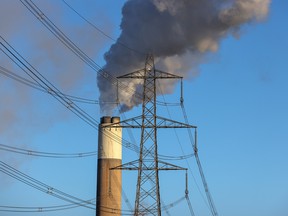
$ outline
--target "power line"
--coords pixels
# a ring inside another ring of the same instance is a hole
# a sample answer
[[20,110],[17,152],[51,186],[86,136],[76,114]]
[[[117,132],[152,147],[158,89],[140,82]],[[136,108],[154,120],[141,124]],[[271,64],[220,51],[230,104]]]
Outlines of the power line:
[[47,152],[37,151],[29,149],[25,149],[16,147],[8,146],[9,145],[0,144],[0,150],[2,150],[11,152],[24,155],[31,156],[43,157],[54,158],[80,158],[89,157],[97,155],[97,151],[86,152],[74,153],[63,153]]
[[0,43],[4,49],[0,49],[17,65],[29,76],[42,88],[47,89],[50,94],[62,104],[87,123],[91,126],[97,129],[98,124],[96,120],[69,99],[61,94],[59,94],[60,90],[58,89],[50,82],[38,71],[21,56],[1,35],[1,39],[5,42],[4,43]]
[[[218,216],[218,214],[211,194],[205,177],[201,163],[199,157],[198,153],[197,138],[197,130],[195,130],[195,141],[193,140],[193,136],[191,130],[188,129],[187,128],[190,141],[191,144],[194,150],[195,157],[196,161],[199,171],[201,178],[205,191],[207,199],[209,204],[210,210],[213,216]],[[186,112],[183,101],[182,101],[181,105],[183,114],[186,124],[189,124],[188,118]]]
[[[187,157],[185,158],[184,158],[189,169],[191,175],[200,194],[205,204],[209,207],[207,202],[206,201],[204,196],[200,189],[200,188],[196,180],[195,176],[192,171],[192,169],[188,161],[189,158]],[[186,114],[184,107],[184,102],[183,97],[181,94],[180,102],[182,109],[182,111],[185,121],[186,124],[189,124],[187,115]],[[180,139],[176,130],[175,128],[174,131],[174,132],[176,136],[178,144],[179,144],[182,154],[184,154],[184,150],[180,141]],[[191,205],[189,197],[188,196],[187,203],[189,205],[190,213],[193,214],[194,214],[193,212],[192,205]],[[159,86],[160,92],[163,98],[163,99],[165,103],[165,97],[162,91],[160,83],[159,82]],[[191,131],[190,129],[187,129],[189,134],[189,139],[193,141]],[[171,118],[171,114],[168,108],[168,106],[166,106],[167,111],[170,118]],[[192,155],[194,156],[194,152]]]
[[[8,77],[18,82],[35,89],[45,93],[53,94],[53,92],[49,92],[49,89],[45,88],[46,87],[41,86],[37,83],[27,79],[14,73],[11,71],[1,66],[0,67],[0,73],[7,77]],[[75,102],[77,102],[89,104],[101,104],[99,103],[108,104],[115,104],[115,102],[109,102],[101,101],[101,102],[95,99],[90,99],[72,95],[61,93],[63,92],[57,92],[61,95],[66,97]]]
[[[0,212],[5,212],[24,213],[43,212],[61,211],[79,207],[81,206],[81,203],[78,203],[74,204],[59,205],[51,206],[32,207],[16,206],[3,206],[5,205],[0,206]],[[96,199],[94,198],[95,199],[86,200],[86,202],[95,202]]]
[[[122,214],[120,215],[134,215],[134,214],[133,210],[126,210],[115,209],[108,207],[101,206],[101,211],[108,213],[115,214],[119,213],[121,210]],[[173,208],[182,202],[187,198],[184,197],[182,197],[180,198],[175,201],[168,204],[164,206],[163,205],[161,209],[165,211],[166,210]],[[147,214],[149,213],[147,210]]]
[[[218,216],[217,211],[210,192],[208,186],[199,158],[197,146],[197,130],[195,127],[195,141],[193,145],[193,136],[190,128],[187,128],[190,142],[192,145],[194,152],[193,156],[194,155],[196,159],[202,181],[206,194],[207,199],[209,204],[210,210],[213,216]],[[189,124],[188,118],[186,112],[184,105],[184,101],[181,94],[181,99],[180,99],[182,111],[185,121],[186,124]],[[206,204],[207,204],[201,191],[192,172],[192,170],[189,163],[187,159],[185,159],[190,171],[190,172],[199,191]],[[192,207],[191,202],[187,193],[186,199],[188,204],[191,215],[195,215],[194,214]],[[176,136],[182,152],[183,154],[183,148],[180,142],[179,136],[178,135],[175,129],[174,129]],[[159,85],[160,91],[165,103],[165,98],[162,92],[160,84]],[[171,115],[169,111],[168,106],[166,106],[167,111],[171,119]],[[187,191],[188,193],[188,188]]]
[[[191,202],[189,197],[188,190],[188,185],[187,185],[188,180],[187,173],[186,174],[186,194],[185,199],[186,197],[187,205],[188,205],[191,216],[193,216],[195,215],[193,210]],[[188,161],[188,158],[185,158],[185,160],[191,174],[200,194],[202,197],[205,203],[207,204],[201,191],[199,185],[198,185],[195,177],[193,173],[190,165]],[[176,136],[178,144],[179,144],[182,154],[184,154],[184,151],[181,143],[177,132],[175,128],[174,131],[174,132]],[[159,82],[159,86],[160,92],[163,98],[163,99],[165,103],[165,97],[162,91],[160,83]],[[184,103],[183,97],[181,92],[181,94],[180,103],[183,108],[184,106],[183,101]],[[187,116],[185,112],[184,113],[185,123],[188,124],[189,124]],[[166,107],[167,111],[170,118],[171,118],[171,115],[169,110],[167,105]],[[187,129],[188,131],[192,131],[188,128]],[[191,137],[190,135],[190,139],[191,141]],[[182,89],[182,86],[181,87]],[[194,157],[194,154],[193,155]]]
[[45,184],[44,183],[33,178],[25,174],[10,166],[2,161],[0,161],[0,171],[17,180],[38,190],[43,192],[47,194],[63,200],[69,202],[73,204],[76,204],[80,206],[94,210],[95,210],[95,206],[96,205],[91,202],[86,201],[71,195],[61,191],[55,188]]

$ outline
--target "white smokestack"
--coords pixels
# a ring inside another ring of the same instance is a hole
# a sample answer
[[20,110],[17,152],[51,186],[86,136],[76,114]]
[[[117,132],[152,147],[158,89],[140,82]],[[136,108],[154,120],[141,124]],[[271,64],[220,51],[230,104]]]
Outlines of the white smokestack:
[[[189,72],[193,68],[192,73],[201,61],[205,53],[217,51],[220,41],[228,35],[237,33],[241,25],[255,21],[261,21],[266,17],[269,10],[270,0],[129,0],[125,4],[122,10],[123,17],[121,24],[122,31],[116,43],[111,46],[109,51],[105,55],[106,64],[103,68],[116,77],[144,67],[145,53],[153,53],[157,63],[163,67],[167,72],[177,73],[189,77]],[[98,86],[101,93],[100,100],[104,101],[108,98],[115,99],[115,87],[107,80],[99,76],[98,79]],[[130,94],[120,91],[120,101],[126,109],[130,109],[141,102]],[[106,104],[102,104],[102,111],[109,112],[115,107]],[[139,84],[131,80],[130,87],[135,93]],[[171,85],[168,89],[161,89],[166,93],[171,89]],[[135,53],[132,49],[140,51]]]
[[119,216],[121,215],[122,183],[122,174],[121,170],[109,170],[122,164],[122,128],[109,127],[109,125],[113,124],[120,122],[120,117],[112,117],[106,116],[101,118],[101,122],[99,126],[98,143],[98,153],[97,176],[97,187],[96,216],[108,216],[112,215]]

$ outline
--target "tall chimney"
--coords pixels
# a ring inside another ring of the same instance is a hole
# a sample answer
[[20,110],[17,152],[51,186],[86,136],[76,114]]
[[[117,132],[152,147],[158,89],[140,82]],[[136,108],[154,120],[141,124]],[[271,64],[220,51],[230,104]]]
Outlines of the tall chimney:
[[120,117],[115,117],[105,116],[101,118],[101,122],[99,126],[98,143],[98,150],[97,185],[96,216],[121,216],[121,205],[122,183],[122,175],[121,170],[110,170],[110,168],[113,168],[122,164],[122,128],[109,127],[109,125],[114,124],[120,122]]

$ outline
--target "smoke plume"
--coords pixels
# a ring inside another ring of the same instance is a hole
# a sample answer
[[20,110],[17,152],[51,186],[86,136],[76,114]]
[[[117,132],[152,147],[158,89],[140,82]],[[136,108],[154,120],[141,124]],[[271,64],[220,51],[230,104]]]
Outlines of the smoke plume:
[[[7,41],[44,76],[63,92],[73,95],[80,96],[86,94],[87,90],[83,88],[83,83],[93,79],[95,75],[88,72],[83,62],[69,50],[40,23],[39,19],[35,18],[23,4],[19,1],[1,0],[0,13],[0,22],[1,36]],[[13,80],[0,72],[0,143],[17,147],[22,147],[31,143],[36,134],[40,133],[45,133],[58,123],[67,121],[72,116],[68,110],[60,105],[51,95],[38,91]],[[90,56],[95,56],[103,47],[107,43],[105,38],[95,31],[85,22],[81,22],[74,17],[73,22],[69,22],[64,19],[71,16],[70,10],[65,7],[60,1],[35,1],[36,5],[66,34],[83,50]],[[29,80],[33,81],[1,51],[0,52],[0,66],[7,69],[12,72]],[[0,158],[15,164],[19,157],[0,150]],[[105,32],[110,33],[109,28],[113,28],[106,23],[107,28]],[[93,42],[94,46],[90,46]]]
[[[122,12],[121,33],[116,43],[111,46],[109,51],[105,55],[106,64],[103,69],[116,77],[144,67],[145,57],[145,53],[153,53],[157,66],[168,72],[178,74],[188,78],[197,72],[197,66],[203,61],[203,57],[208,53],[217,51],[221,40],[231,34],[237,36],[241,26],[248,23],[261,21],[266,17],[269,11],[270,0],[129,0],[123,7]],[[139,81],[129,80],[129,86],[132,90],[132,94],[124,91],[119,91],[119,100],[122,105],[123,111],[128,110],[141,102],[135,97],[133,97],[139,88]],[[108,80],[98,75],[98,86],[101,93],[100,100],[105,101],[115,99],[115,95],[116,91],[114,85]],[[114,107],[108,104],[102,103],[102,111],[107,112],[111,112]],[[173,86],[166,86],[162,91],[169,94]]]

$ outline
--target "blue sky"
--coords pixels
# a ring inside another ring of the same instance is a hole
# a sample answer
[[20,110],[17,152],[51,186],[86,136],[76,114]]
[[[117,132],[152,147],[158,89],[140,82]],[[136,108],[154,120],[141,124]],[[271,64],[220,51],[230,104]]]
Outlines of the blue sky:
[[[288,39],[287,16],[288,3],[284,1],[272,1],[269,14],[264,21],[242,26],[239,38],[228,36],[221,41],[219,50],[206,56],[206,60],[201,64],[198,76],[184,82],[184,93],[185,107],[190,123],[198,126],[199,154],[210,189],[220,216],[275,216],[286,216],[288,212],[287,202],[288,196],[288,159],[286,154],[288,141],[287,124],[288,116],[287,85]],[[21,148],[47,152],[74,153],[96,151],[98,132],[77,117],[48,94],[30,88],[0,74],[0,144]],[[0,12],[1,36],[6,40],[54,84],[65,93],[88,98],[97,99],[99,95],[96,83],[96,72],[86,66],[57,40],[19,1],[2,0]],[[65,159],[46,158],[15,154],[0,149],[0,156],[2,161],[34,178],[62,191],[85,200],[95,198],[97,157]],[[113,41],[102,35],[78,17],[61,1],[35,1],[45,14],[97,63],[104,66],[103,55],[109,48]],[[0,206],[33,206],[39,207],[68,204],[68,203],[34,189],[0,172]],[[121,18],[121,9],[125,1],[66,1],[97,26],[113,38],[118,38]],[[196,215],[211,216],[203,198],[204,192],[194,158],[189,158],[189,184],[190,198]],[[160,175],[162,200],[167,205],[184,196],[184,173],[167,172]],[[169,131],[159,131],[159,151],[168,155],[182,155],[174,130]],[[136,173],[123,172],[123,189],[133,207],[134,204],[136,183]],[[46,216],[69,215],[95,215],[93,210],[79,207],[74,209],[56,212],[45,212]],[[169,107],[169,113],[165,107],[159,107],[159,114],[180,121],[184,121],[180,107]],[[1,52],[0,65],[22,76],[29,78]],[[180,138],[180,142],[186,154],[192,152],[186,129],[176,132]],[[98,121],[102,114],[98,105],[78,104]],[[185,201],[168,210],[171,215],[189,215],[189,210]],[[137,158],[137,154],[127,149],[123,149],[123,163]],[[179,102],[179,85],[173,95],[166,95],[165,100],[169,102]],[[127,118],[141,114],[141,107],[136,107],[131,111],[125,114]],[[187,167],[187,161],[171,161],[178,165]],[[139,131],[132,131],[137,144],[139,141]],[[19,215],[20,213],[1,212],[0,215]],[[130,140],[128,130],[124,134],[125,139]],[[128,209],[125,203],[122,208]]]

